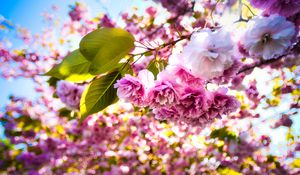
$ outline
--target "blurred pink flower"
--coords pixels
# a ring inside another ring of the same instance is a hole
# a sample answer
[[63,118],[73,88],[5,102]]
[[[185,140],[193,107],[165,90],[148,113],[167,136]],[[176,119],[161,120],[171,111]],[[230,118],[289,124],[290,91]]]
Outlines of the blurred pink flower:
[[269,136],[263,135],[262,135],[260,139],[263,145],[265,146],[269,146],[271,142],[271,138]]
[[292,23],[288,21],[283,17],[279,15],[275,14],[268,17],[259,16],[254,18],[248,22],[248,27],[241,41],[241,43],[250,56],[258,58],[262,58],[265,60],[267,60],[283,55],[286,50],[292,43],[291,41],[295,34],[295,27]]
[[59,81],[58,83],[57,81],[56,91],[58,96],[61,100],[64,103],[69,107],[73,109],[79,109],[80,99],[84,88],[83,86],[79,86],[75,84],[70,83],[65,81]]
[[147,8],[146,11],[149,15],[154,17],[156,15],[157,11],[155,7],[151,6]]
[[100,20],[100,26],[103,27],[107,28],[111,28],[115,27],[115,25],[113,21],[108,17],[109,16],[105,14]]
[[257,8],[263,9],[265,14],[269,14],[268,15],[276,13],[281,15],[287,17],[294,15],[299,12],[300,12],[300,0],[249,0],[251,5]]
[[173,106],[171,107],[167,107],[157,108],[153,109],[153,113],[154,113],[156,119],[159,120],[170,120],[174,121],[179,120],[177,119],[181,116],[180,115],[176,109],[177,108]]
[[80,3],[75,3],[75,5],[73,6],[71,6],[71,12],[70,10],[69,15],[72,21],[79,21],[85,17],[87,12],[87,9],[85,5]]
[[225,88],[220,88],[220,89],[214,92],[213,93],[212,104],[210,107],[209,112],[211,116],[219,117],[224,114],[228,114],[235,111],[240,107],[240,103],[234,96],[226,95],[227,91]]
[[277,128],[281,126],[290,127],[292,126],[293,122],[289,117],[288,115],[282,115],[280,119],[275,123],[274,128]]

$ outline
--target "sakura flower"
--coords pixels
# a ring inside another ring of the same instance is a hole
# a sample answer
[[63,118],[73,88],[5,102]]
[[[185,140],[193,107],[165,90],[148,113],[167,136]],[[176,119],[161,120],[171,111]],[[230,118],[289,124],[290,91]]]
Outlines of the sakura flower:
[[295,149],[295,151],[300,151],[300,143],[297,143]]
[[158,81],[154,87],[150,89],[149,94],[150,105],[156,107],[163,106],[167,105],[165,106],[173,105],[178,103],[178,93],[176,90],[176,89],[172,83],[173,82],[165,81]]
[[182,94],[181,96],[179,105],[177,105],[178,110],[182,116],[193,119],[194,118],[199,118],[208,108],[208,95],[204,88],[202,89],[196,89],[186,88]]
[[120,80],[118,80],[114,87],[119,89],[117,89],[117,94],[119,98],[124,99],[127,101],[129,101],[136,105],[140,105],[143,104],[143,98],[140,97],[144,97],[145,93],[145,89],[143,85],[139,79],[130,75],[125,75],[125,77]]
[[263,16],[253,18],[248,24],[248,28],[241,42],[244,47],[246,51],[248,51],[250,56],[258,58],[263,58],[264,60],[268,60],[278,56],[283,55],[287,48],[292,44],[291,40],[295,34],[295,27],[292,23],[288,21],[283,17],[279,15],[275,14],[268,17],[261,17]]
[[[170,73],[169,74],[168,76],[174,78],[172,79],[176,79],[176,83],[183,85],[187,85],[193,87],[200,87],[204,84],[204,80],[200,78],[193,76],[190,71],[188,71],[185,67],[178,64],[174,66],[170,65],[166,67],[166,71]],[[159,76],[163,76],[162,74]]]
[[207,79],[209,79],[223,75],[224,70],[228,69],[233,63],[232,55],[233,43],[231,39],[230,34],[223,29],[213,30],[208,29],[204,29],[200,31],[193,34],[190,41],[179,56],[181,59],[181,63],[196,77]]
[[266,0],[250,0],[251,5],[257,8],[263,9],[265,14],[272,14],[276,13],[286,17],[288,17],[300,12],[300,7],[299,9],[300,4],[300,0]]
[[75,6],[71,6],[72,10],[69,13],[69,15],[73,22],[74,21],[79,21],[86,16],[87,10],[84,4],[76,3],[75,2]]
[[116,27],[115,26],[115,25],[113,21],[108,17],[109,16],[105,14],[101,19],[100,22],[101,27],[110,28]]
[[234,58],[233,63],[230,68],[229,68],[225,70],[224,69],[223,75],[218,77],[214,78],[212,82],[217,83],[215,84],[227,83],[238,76],[238,72],[242,66],[242,62],[239,60]]
[[211,116],[220,117],[224,114],[228,114],[235,111],[239,108],[240,104],[236,99],[234,96],[226,95],[227,90],[223,88],[221,88],[215,92],[213,92],[213,98],[212,104],[209,109],[209,113]]
[[153,17],[156,15],[157,11],[157,9],[155,7],[151,6],[146,9],[146,13]]
[[272,127],[277,128],[281,126],[290,127],[292,126],[293,122],[289,117],[288,115],[283,115],[274,125],[274,126]]
[[117,88],[117,93],[118,97],[134,104],[134,105],[141,106],[145,105],[146,97],[146,86],[153,84],[150,82],[154,82],[154,77],[152,73],[146,70],[142,70],[141,72],[140,70],[138,77],[135,77],[127,74],[126,76],[121,79],[117,81],[117,82],[114,86],[114,88]]
[[191,7],[193,6],[191,1],[185,0],[180,0],[176,1],[170,0],[154,0],[154,2],[157,2],[162,3],[160,4],[170,12],[175,14],[179,14],[182,15],[189,11],[190,11]]
[[153,109],[153,113],[154,113],[156,119],[159,120],[165,120],[169,119],[175,121],[180,117],[178,116],[180,116],[178,112],[174,106],[170,107],[166,107],[158,108]]
[[263,146],[269,146],[271,142],[271,138],[269,136],[263,135],[262,135],[260,139]]
[[60,81],[57,83],[56,90],[58,96],[61,100],[64,103],[69,107],[75,109],[79,109],[80,100],[82,93],[84,89],[84,87],[83,86],[79,86],[75,84],[70,83],[65,81]]
[[176,83],[175,80],[174,76],[169,71],[165,70],[164,70],[157,75],[157,80],[152,88],[150,88],[148,95],[149,102],[151,107],[171,106],[177,104],[179,99],[179,84]]

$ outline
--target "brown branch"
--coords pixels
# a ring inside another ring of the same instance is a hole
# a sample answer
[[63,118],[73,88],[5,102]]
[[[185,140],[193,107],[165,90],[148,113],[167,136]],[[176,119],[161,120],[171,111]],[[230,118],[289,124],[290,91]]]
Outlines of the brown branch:
[[294,43],[292,47],[285,53],[287,54],[284,54],[275,58],[268,60],[262,60],[258,62],[251,64],[247,65],[243,67],[239,70],[238,74],[248,71],[249,71],[255,68],[256,67],[260,67],[264,65],[270,64],[280,60],[286,56],[292,53],[299,53],[299,49],[300,41],[299,41],[295,43]]
[[256,67],[260,67],[264,65],[270,64],[280,60],[285,56],[287,55],[283,55],[281,56],[273,59],[267,60],[262,60],[253,64],[250,64],[243,67],[239,70],[238,74],[248,71],[249,71],[255,68]]

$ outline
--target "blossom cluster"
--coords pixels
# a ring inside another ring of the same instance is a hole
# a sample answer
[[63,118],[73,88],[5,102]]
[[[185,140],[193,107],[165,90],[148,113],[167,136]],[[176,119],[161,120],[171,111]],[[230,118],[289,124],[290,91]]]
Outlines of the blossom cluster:
[[181,0],[177,1],[169,0],[153,0],[156,2],[162,3],[160,4],[170,12],[175,14],[182,15],[191,10],[191,9],[193,5],[191,1],[187,0]]
[[298,14],[296,13],[300,13],[300,7],[299,9],[300,4],[300,1],[298,0],[267,0],[269,1],[261,0],[250,0],[250,3],[255,7],[263,9],[265,14],[269,15],[272,14],[276,13],[286,17],[288,17]]
[[[211,29],[205,28],[194,32],[191,36],[189,41],[181,53],[171,55],[168,60],[168,65],[165,70],[159,73],[155,82],[152,73],[145,70],[140,71],[138,77],[127,75],[116,83],[115,88],[117,88],[119,97],[137,106],[143,107],[148,106],[152,109],[157,119],[163,120],[168,119],[176,121],[182,121],[193,124],[204,124],[210,122],[215,118],[219,118],[223,115],[236,111],[239,106],[239,102],[232,96],[226,95],[226,90],[211,91],[204,87],[210,82],[219,83],[226,82],[226,79],[233,78],[237,86],[241,81],[241,76],[237,75],[240,67],[240,56],[236,55],[250,56],[255,60],[266,60],[275,59],[287,53],[289,48],[291,48],[294,41],[296,32],[295,25],[284,17],[277,14],[267,16],[263,16],[255,17],[250,20],[244,33],[241,37],[239,43],[234,43],[229,32],[224,28],[215,28]],[[238,54],[236,50],[241,50]]]
[[[192,34],[191,40],[180,54],[171,56],[169,60],[169,64],[166,69],[159,73],[155,81],[152,73],[146,70],[140,71],[138,77],[127,75],[116,83],[117,93],[120,98],[130,102],[137,106],[149,106],[153,111],[157,119],[162,120],[169,119],[175,121],[183,121],[195,125],[201,125],[209,123],[215,118],[221,118],[222,115],[236,111],[239,106],[239,102],[232,96],[226,95],[227,90],[221,88],[215,91],[209,91],[204,85],[213,78],[222,76],[223,72],[228,69],[233,65],[234,59],[231,55],[233,47],[230,36],[226,31],[220,30],[214,31],[207,29]],[[225,38],[227,42],[218,42],[218,38]]]
[[85,4],[77,3],[75,5],[71,7],[72,9],[69,13],[69,15],[72,21],[79,21],[86,15],[87,11],[86,7],[83,5]]

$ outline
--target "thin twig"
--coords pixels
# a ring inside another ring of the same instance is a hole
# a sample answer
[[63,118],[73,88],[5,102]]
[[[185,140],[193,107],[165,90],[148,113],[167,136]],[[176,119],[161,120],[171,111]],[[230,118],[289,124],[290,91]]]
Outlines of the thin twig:
[[233,23],[242,22],[248,22],[249,20],[243,18],[243,11],[242,6],[243,4],[241,0],[239,0],[239,19]]
[[[194,10],[195,5],[195,1],[192,1],[192,4],[191,8],[185,9],[186,10],[182,13],[178,14],[175,16],[169,19],[164,23],[162,24],[157,28],[153,31],[151,32],[141,39],[142,40],[144,40],[148,38],[149,37],[150,37],[155,34],[162,29],[167,22],[168,21],[172,21],[178,19],[179,17],[184,15],[189,12],[193,12]],[[175,0],[174,2],[176,3]]]
[[293,45],[286,53],[286,54],[281,55],[275,58],[267,60],[262,60],[253,64],[246,65],[246,66],[241,68],[238,73],[239,74],[244,72],[249,71],[255,68],[256,67],[260,67],[264,65],[270,64],[280,60],[291,53],[293,53],[294,50],[297,49],[298,45],[299,45],[300,41],[299,41]]
[[285,56],[287,55],[283,55],[281,56],[273,59],[267,60],[262,60],[253,64],[248,65],[239,70],[238,74],[248,71],[249,71],[255,68],[256,67],[260,67],[264,65],[270,64],[280,60]]
[[221,0],[217,0],[217,1],[215,5],[211,11],[210,15],[213,25],[215,24],[213,16],[213,12],[214,12],[218,4]]
[[169,43],[165,43],[155,48],[148,48],[148,50],[147,51],[135,54],[128,54],[132,56],[137,56],[146,54],[153,51],[156,51],[169,46],[175,45],[176,43],[185,39],[189,39],[192,34],[191,32],[191,34],[182,36],[178,39],[170,42]]
[[250,8],[247,4],[242,3],[242,5],[246,6],[246,7],[250,12],[253,16],[257,16],[256,15]]

